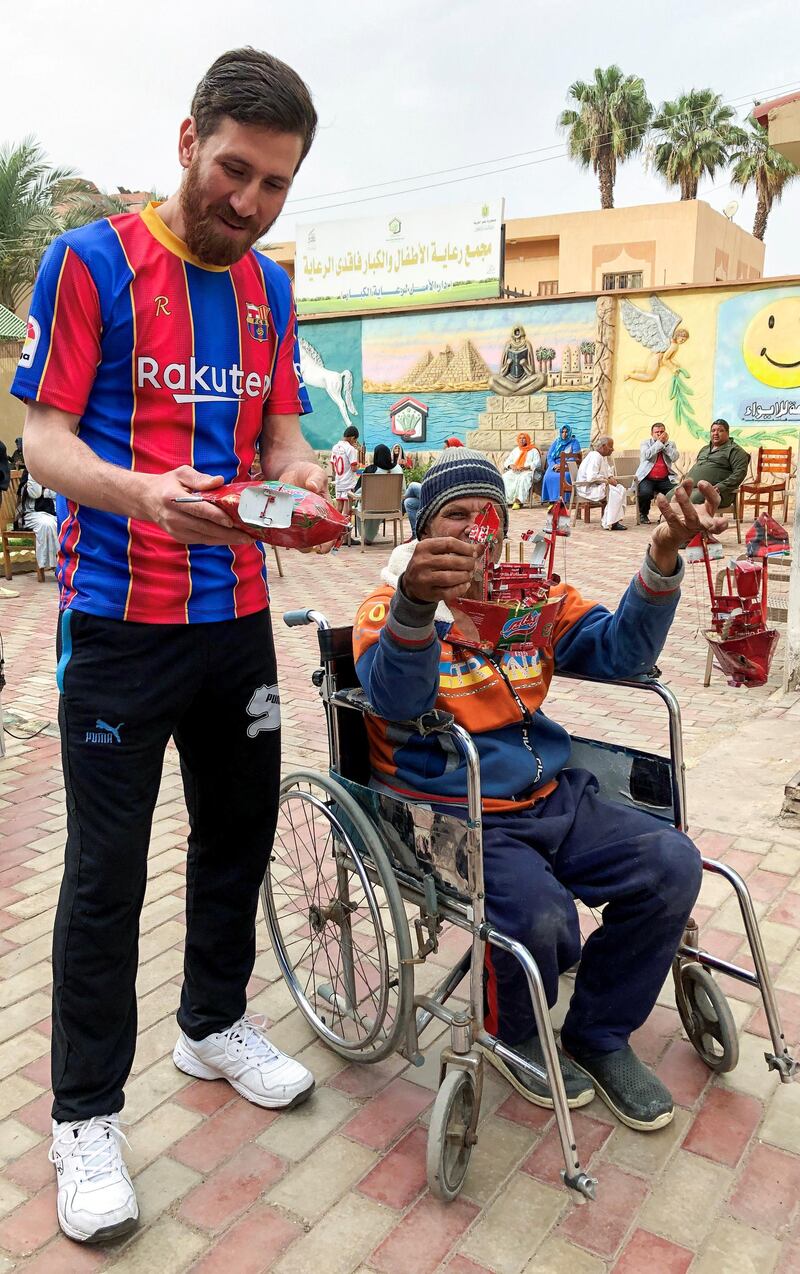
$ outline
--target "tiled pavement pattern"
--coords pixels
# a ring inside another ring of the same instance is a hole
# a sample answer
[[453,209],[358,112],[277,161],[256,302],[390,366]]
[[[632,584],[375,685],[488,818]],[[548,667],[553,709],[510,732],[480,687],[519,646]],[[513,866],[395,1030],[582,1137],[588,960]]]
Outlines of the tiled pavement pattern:
[[[267,1015],[276,1043],[299,1054],[317,1075],[318,1088],[308,1105],[284,1115],[259,1110],[237,1097],[225,1083],[191,1082],[171,1062],[182,955],[185,814],[174,752],[169,757],[153,832],[149,890],[142,919],[139,1044],[125,1110],[143,1225],[128,1241],[105,1248],[80,1248],[57,1234],[49,1150],[48,1036],[50,928],[59,879],[64,817],[57,739],[52,725],[26,743],[8,737],[8,755],[0,765],[0,1164],[0,1268],[61,1274],[112,1268],[120,1273],[236,1270],[236,1274],[369,1271],[525,1274],[738,1274],[800,1271],[800,1085],[782,1088],[764,1066],[765,1022],[754,996],[739,983],[727,988],[742,1036],[739,1068],[715,1081],[682,1037],[673,999],[666,993],[635,1043],[675,1092],[678,1110],[670,1128],[647,1137],[624,1130],[597,1101],[574,1119],[583,1157],[601,1180],[596,1204],[578,1206],[558,1184],[559,1157],[551,1118],[516,1097],[490,1068],[487,1078],[479,1140],[461,1199],[447,1207],[430,1198],[425,1185],[425,1126],[436,1082],[436,1043],[421,1071],[394,1060],[371,1068],[348,1066],[313,1040],[291,1003],[260,925],[260,949],[251,990],[251,1010]],[[780,696],[778,667],[768,688],[734,691],[716,674],[708,691],[701,688],[705,646],[697,634],[700,575],[689,582],[661,665],[683,704],[692,832],[705,851],[718,854],[748,877],[760,916],[791,1045],[800,1037],[800,834],[777,825],[782,785],[799,766],[800,702]],[[8,680],[4,701],[8,725],[21,735],[56,717],[53,644],[56,609],[55,586],[25,574],[14,581],[20,598],[0,601]],[[325,560],[284,553],[286,579],[273,579],[273,610],[312,604],[339,622],[348,622],[386,559],[383,548],[363,554],[351,548]],[[316,646],[313,632],[278,626],[286,764],[325,768],[327,758],[319,706],[309,680]],[[588,594],[614,605],[646,543],[644,529],[611,535],[581,526],[568,543],[568,577]],[[558,692],[562,720],[596,736],[660,745],[664,734],[651,706],[592,687],[569,685]],[[697,916],[710,950],[746,963],[742,926],[727,885],[707,875]],[[537,510],[513,515],[514,532],[542,520]],[[452,934],[437,959],[443,963],[455,948]]]

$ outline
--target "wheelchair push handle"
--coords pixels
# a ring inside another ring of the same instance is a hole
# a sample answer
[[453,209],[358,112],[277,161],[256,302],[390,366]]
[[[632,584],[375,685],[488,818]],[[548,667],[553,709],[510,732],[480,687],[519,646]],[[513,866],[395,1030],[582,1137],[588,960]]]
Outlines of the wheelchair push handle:
[[319,629],[323,629],[331,627],[325,616],[313,609],[304,609],[284,612],[283,619],[285,625],[289,627],[302,626],[310,624],[316,624]]
[[290,627],[305,625],[311,622],[310,614],[310,610],[294,610],[283,613],[283,620],[286,625]]

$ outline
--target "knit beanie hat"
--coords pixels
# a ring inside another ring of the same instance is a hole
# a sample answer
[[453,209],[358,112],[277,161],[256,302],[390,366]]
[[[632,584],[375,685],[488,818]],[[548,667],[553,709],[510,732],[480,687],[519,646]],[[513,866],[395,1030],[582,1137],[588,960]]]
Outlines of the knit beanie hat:
[[428,470],[421,483],[419,510],[416,523],[416,538],[420,539],[425,527],[432,517],[451,501],[460,497],[472,497],[483,496],[500,506],[504,536],[508,534],[509,519],[506,494],[502,477],[495,464],[479,451],[462,447],[446,449],[436,463]]

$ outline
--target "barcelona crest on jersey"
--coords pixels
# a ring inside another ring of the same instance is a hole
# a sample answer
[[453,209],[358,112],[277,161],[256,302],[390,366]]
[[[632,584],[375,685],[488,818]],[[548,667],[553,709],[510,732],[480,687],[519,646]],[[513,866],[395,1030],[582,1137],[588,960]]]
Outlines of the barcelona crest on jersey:
[[268,321],[269,317],[269,306],[265,304],[258,305],[251,303],[246,303],[246,326],[251,336],[258,341],[266,341],[269,337]]

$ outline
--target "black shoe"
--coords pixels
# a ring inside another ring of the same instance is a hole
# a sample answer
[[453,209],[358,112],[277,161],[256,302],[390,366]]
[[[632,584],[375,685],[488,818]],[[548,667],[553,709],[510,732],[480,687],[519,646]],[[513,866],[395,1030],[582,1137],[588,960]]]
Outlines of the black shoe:
[[[523,1097],[537,1106],[552,1109],[554,1105],[549,1084],[531,1075],[487,1049],[486,1054],[488,1059]],[[594,1099],[595,1092],[592,1082],[559,1048],[558,1053],[569,1108],[583,1107]],[[544,1057],[539,1037],[535,1035],[515,1047],[515,1051],[544,1068]]]
[[654,1131],[672,1122],[674,1112],[672,1097],[668,1090],[652,1071],[638,1058],[630,1046],[609,1053],[601,1054],[571,1054],[576,1068],[592,1080],[598,1095],[623,1124],[638,1131]]
[[638,518],[638,525],[652,525],[651,520],[649,516],[640,514]]
[[619,531],[627,531],[627,527],[623,521],[618,521],[612,525],[610,530]]

